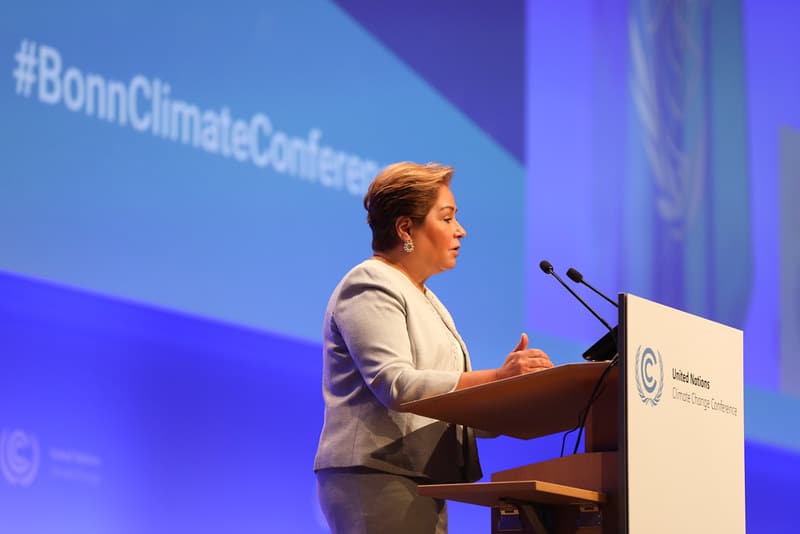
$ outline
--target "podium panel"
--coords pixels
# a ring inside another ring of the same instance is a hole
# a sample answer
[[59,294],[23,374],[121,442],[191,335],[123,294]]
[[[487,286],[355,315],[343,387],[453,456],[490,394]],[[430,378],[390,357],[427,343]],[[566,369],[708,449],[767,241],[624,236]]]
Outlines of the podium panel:
[[628,294],[621,296],[622,368],[624,422],[620,450],[622,468],[620,489],[624,492],[622,521],[628,534],[699,533],[720,532],[735,534],[745,532],[743,383],[743,335],[741,331]]

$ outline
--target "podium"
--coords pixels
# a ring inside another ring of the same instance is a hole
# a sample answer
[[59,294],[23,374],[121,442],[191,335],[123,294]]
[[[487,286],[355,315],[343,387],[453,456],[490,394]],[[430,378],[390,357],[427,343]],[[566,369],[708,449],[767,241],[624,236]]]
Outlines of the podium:
[[584,452],[493,473],[489,482],[418,486],[419,494],[491,507],[492,533],[616,533],[646,534],[675,533],[745,533],[743,389],[743,333],[739,330],[629,294],[619,294],[618,363],[609,369],[610,362],[565,364],[539,373],[518,376],[404,404],[402,410],[519,439],[532,439],[574,428],[601,376],[605,382],[588,411]]

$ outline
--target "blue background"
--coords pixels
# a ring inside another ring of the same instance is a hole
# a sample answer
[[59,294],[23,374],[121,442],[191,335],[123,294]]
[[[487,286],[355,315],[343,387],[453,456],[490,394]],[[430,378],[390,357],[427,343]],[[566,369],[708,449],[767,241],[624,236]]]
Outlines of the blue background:
[[[383,164],[398,160],[439,161],[456,166],[453,188],[467,235],[457,269],[429,280],[456,320],[477,368],[497,367],[524,330],[559,363],[576,361],[603,329],[537,269],[539,259],[550,259],[560,274],[572,265],[606,293],[630,291],[745,330],[747,522],[749,532],[792,532],[791,491],[800,479],[799,383],[797,345],[800,268],[793,204],[779,193],[797,190],[796,141],[800,125],[800,76],[794,27],[800,11],[794,2],[707,2],[700,8],[642,1],[552,2],[303,2],[163,5],[153,2],[32,2],[0,8],[0,42],[6,73],[0,101],[0,430],[35,437],[39,454],[35,479],[26,487],[0,472],[0,529],[4,532],[324,532],[311,467],[321,422],[320,323],[329,293],[347,269],[371,253],[361,196],[207,152],[38,100],[36,86],[29,97],[17,92],[14,55],[25,38],[58,50],[67,67],[126,82],[138,74],[170,83],[171,97],[244,119],[263,112],[277,129],[304,139],[314,127],[324,132],[319,143]],[[528,443],[504,438],[480,442],[485,473],[556,456],[561,442],[558,435]],[[665,197],[655,156],[674,156],[666,147],[675,146],[696,172],[670,175],[692,178],[679,204],[687,216],[669,221],[660,215]],[[451,532],[482,532],[489,528],[485,510],[451,504]],[[662,107],[668,100],[680,109],[681,120],[670,122]],[[649,20],[686,20],[686,26],[663,24],[645,33]],[[12,450],[0,443],[0,467],[9,465]],[[587,295],[610,320],[615,310]],[[33,461],[30,447],[16,451]]]

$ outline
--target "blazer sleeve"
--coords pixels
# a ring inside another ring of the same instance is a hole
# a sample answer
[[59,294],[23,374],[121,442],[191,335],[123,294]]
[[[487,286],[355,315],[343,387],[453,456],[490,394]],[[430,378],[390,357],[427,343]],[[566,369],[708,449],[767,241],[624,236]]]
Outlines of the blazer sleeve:
[[382,281],[368,276],[359,276],[352,279],[342,287],[331,318],[331,328],[337,331],[343,340],[354,363],[369,388],[385,407],[395,410],[403,403],[451,391],[456,387],[461,373],[457,371],[432,369],[418,369],[415,364],[407,323],[407,307],[402,293]]

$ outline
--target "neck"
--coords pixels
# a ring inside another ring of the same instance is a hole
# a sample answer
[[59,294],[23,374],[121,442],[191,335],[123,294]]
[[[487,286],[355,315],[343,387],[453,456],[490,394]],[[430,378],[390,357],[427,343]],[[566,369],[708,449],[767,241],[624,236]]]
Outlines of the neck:
[[407,260],[405,253],[392,251],[388,252],[374,252],[373,258],[393,267],[403,273],[423,294],[426,290],[424,285],[427,277],[415,274],[413,268]]

